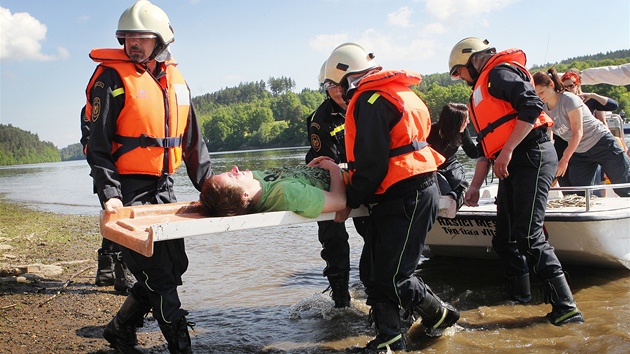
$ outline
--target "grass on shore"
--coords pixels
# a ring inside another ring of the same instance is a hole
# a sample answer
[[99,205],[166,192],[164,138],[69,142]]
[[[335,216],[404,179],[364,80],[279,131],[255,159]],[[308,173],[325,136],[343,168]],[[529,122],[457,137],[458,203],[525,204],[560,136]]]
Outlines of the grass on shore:
[[77,260],[96,259],[96,251],[100,247],[101,239],[98,225],[99,220],[97,216],[87,216],[58,214],[33,210],[22,204],[13,202],[0,198],[0,245],[10,245],[12,249],[0,249],[0,267],[8,265],[18,265],[38,263],[51,264],[58,262],[69,262]]

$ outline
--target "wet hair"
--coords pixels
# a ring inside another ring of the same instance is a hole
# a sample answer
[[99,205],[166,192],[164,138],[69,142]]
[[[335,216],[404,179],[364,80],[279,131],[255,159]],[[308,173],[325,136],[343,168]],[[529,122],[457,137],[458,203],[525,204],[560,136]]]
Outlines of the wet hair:
[[555,67],[551,67],[545,72],[538,72],[533,75],[533,79],[536,86],[543,86],[548,87],[553,85],[554,91],[557,92],[564,92],[565,88],[559,76]]
[[242,196],[244,192],[243,188],[239,186],[226,186],[218,180],[214,174],[204,182],[200,196],[200,200],[204,208],[203,213],[209,216],[233,216],[246,214],[250,201],[243,200]]
[[468,117],[468,108],[465,104],[457,103],[448,103],[443,108],[436,126],[439,131],[439,136],[451,146],[461,146],[461,135],[460,130],[462,125]]

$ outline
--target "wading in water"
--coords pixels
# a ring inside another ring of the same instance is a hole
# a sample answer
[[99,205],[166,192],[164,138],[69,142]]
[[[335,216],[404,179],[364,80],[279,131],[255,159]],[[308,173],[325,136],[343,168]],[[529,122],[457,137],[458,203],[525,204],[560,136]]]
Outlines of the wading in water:
[[[307,129],[310,146],[306,156],[307,163],[317,157],[324,156],[332,158],[338,164],[347,165],[345,146],[345,119],[347,104],[343,98],[341,87],[326,80],[326,61],[320,69],[319,84],[325,90],[326,98],[320,105],[307,119]],[[318,238],[322,246],[321,257],[327,263],[322,275],[327,277],[331,291],[331,296],[337,308],[350,307],[351,296],[349,290],[350,256],[350,246],[348,242],[349,236],[344,223],[338,223],[331,220],[318,222]],[[363,228],[367,223],[366,218],[354,217],[353,222],[357,231],[361,235],[365,234]]]
[[377,203],[371,207],[359,269],[377,336],[359,351],[371,353],[406,349],[406,339],[401,330],[401,309],[420,317],[428,335],[438,336],[459,319],[459,312],[442,302],[414,272],[420,260],[427,234],[437,217],[439,193],[435,175],[437,168],[445,159],[425,142],[432,123],[425,103],[408,87],[420,83],[422,77],[412,72],[399,70],[383,71],[374,59],[374,55],[355,43],[344,43],[333,50],[326,63],[326,81],[341,87],[344,99],[348,102],[346,121],[346,151],[351,182],[347,189],[347,207],[336,214],[335,221],[344,223],[352,209],[365,204]]
[[583,316],[575,303],[560,262],[545,237],[543,229],[544,216],[549,191],[559,163],[549,133],[553,121],[543,110],[543,103],[536,94],[531,76],[525,67],[526,61],[525,53],[519,49],[510,49],[497,53],[495,48],[489,45],[488,41],[469,36],[457,43],[452,49],[449,59],[450,77],[464,81],[474,88],[469,103],[470,116],[477,133],[484,155],[478,159],[473,179],[465,197],[465,205],[476,206],[480,197],[479,190],[490,168],[499,179],[497,198],[497,215],[496,234],[493,238],[492,245],[500,260],[508,285],[507,295],[512,300],[523,303],[531,302],[530,275],[531,270],[544,281],[546,290],[546,301],[552,303],[552,311],[546,316],[553,325],[561,325],[568,322],[584,322]]

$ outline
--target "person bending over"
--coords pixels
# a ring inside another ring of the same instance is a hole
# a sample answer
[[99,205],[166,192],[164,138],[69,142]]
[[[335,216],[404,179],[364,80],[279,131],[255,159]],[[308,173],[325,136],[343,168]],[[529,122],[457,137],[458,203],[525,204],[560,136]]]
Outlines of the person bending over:
[[478,158],[480,154],[478,148],[472,139],[466,127],[470,121],[468,112],[468,108],[465,104],[455,103],[448,103],[443,107],[438,122],[433,123],[428,137],[427,142],[447,160],[438,166],[437,177],[440,191],[442,195],[448,196],[457,202],[458,210],[463,204],[463,196],[470,183],[466,179],[464,167],[457,158],[456,153],[461,146],[468,157],[472,159]]
[[344,178],[340,168],[332,159],[325,157],[317,157],[307,165],[288,167],[269,168],[261,171],[239,170],[237,166],[233,166],[230,171],[215,175],[205,181],[200,194],[200,199],[205,209],[205,214],[213,216],[230,216],[269,211],[292,211],[299,215],[313,219],[322,213],[338,211],[344,208],[346,204],[346,200]]

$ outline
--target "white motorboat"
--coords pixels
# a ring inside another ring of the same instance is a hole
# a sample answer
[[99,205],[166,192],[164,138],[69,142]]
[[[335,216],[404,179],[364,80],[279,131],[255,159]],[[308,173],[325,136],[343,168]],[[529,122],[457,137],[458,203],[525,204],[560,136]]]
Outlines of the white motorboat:
[[[607,185],[582,187],[554,187],[550,193],[544,224],[549,242],[555,249],[556,254],[563,263],[630,269],[630,198],[620,198],[612,191],[612,187],[630,187],[630,184]],[[485,188],[482,192],[478,207],[463,206],[453,218],[439,217],[429,234],[426,242],[432,255],[439,255],[469,258],[497,258],[492,248],[492,237],[495,233],[496,213],[495,197],[497,185]],[[584,192],[604,188],[605,197],[594,197],[585,192],[586,197],[576,198],[565,196],[563,192],[579,190]],[[575,201],[580,199],[581,203]]]

